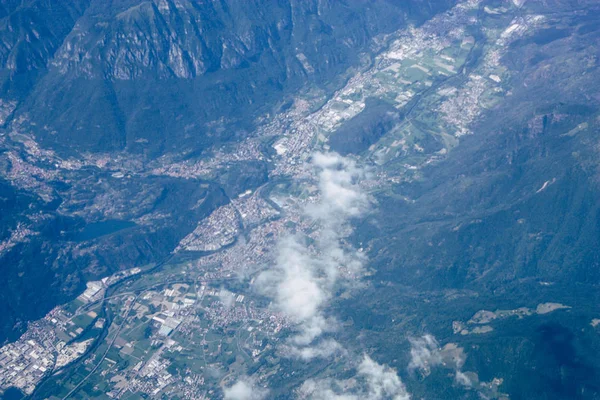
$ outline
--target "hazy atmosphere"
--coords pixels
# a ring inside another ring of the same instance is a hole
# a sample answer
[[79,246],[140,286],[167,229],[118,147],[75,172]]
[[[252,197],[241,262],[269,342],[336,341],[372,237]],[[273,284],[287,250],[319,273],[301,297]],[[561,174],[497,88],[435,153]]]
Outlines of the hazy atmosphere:
[[395,400],[600,400],[600,1],[589,0],[0,0],[0,391],[0,400],[38,399]]

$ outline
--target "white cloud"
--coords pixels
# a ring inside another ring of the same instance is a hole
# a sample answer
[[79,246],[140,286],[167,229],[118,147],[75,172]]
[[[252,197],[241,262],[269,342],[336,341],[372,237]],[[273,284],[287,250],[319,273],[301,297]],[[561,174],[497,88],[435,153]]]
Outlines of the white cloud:
[[287,351],[294,356],[303,360],[309,361],[315,358],[325,358],[337,354],[345,354],[347,353],[343,346],[333,339],[327,339],[319,342],[319,343],[304,347],[292,345],[293,346],[286,346]]
[[219,299],[222,303],[224,307],[228,309],[232,307],[235,303],[235,295],[231,292],[223,288],[219,291],[218,295]]
[[464,373],[460,371],[456,371],[455,378],[456,383],[458,384],[469,388],[474,386],[472,381],[470,377]]
[[318,178],[318,185],[320,192],[320,202],[307,207],[307,213],[314,218],[329,224],[337,224],[344,223],[348,218],[360,215],[369,208],[369,198],[357,185],[358,181],[366,176],[365,170],[358,167],[355,161],[335,153],[314,153],[312,160],[312,166],[316,170]]
[[358,365],[356,374],[352,379],[340,380],[332,379],[310,380],[306,381],[299,390],[299,394],[300,398],[313,400],[409,400],[410,396],[407,391],[405,386],[398,376],[396,371],[388,366],[379,364],[366,355],[364,355],[362,360]]
[[279,253],[276,260],[275,269],[268,271],[260,277],[275,284],[275,299],[278,307],[294,321],[298,323],[305,322],[317,315],[321,306],[328,296],[322,288],[312,257],[308,253],[306,247],[294,237],[287,237],[279,242]]
[[267,390],[262,388],[258,388],[253,381],[247,378],[244,378],[239,380],[231,386],[224,389],[224,400],[261,400],[265,399],[268,392]]
[[313,344],[323,333],[333,331],[337,325],[332,319],[327,317],[324,309],[329,302],[337,285],[341,284],[340,273],[355,274],[361,270],[365,260],[363,255],[343,242],[344,236],[352,232],[348,225],[349,219],[367,211],[369,206],[369,197],[359,188],[358,181],[366,174],[354,161],[334,153],[315,153],[311,165],[318,179],[319,195],[316,201],[308,205],[305,210],[306,217],[318,223],[319,229],[312,246],[308,246],[305,240],[297,236],[289,236],[280,240],[274,267],[262,273],[257,280],[257,285],[265,294],[274,299],[275,306],[284,313],[296,324],[297,334],[291,338],[288,347],[290,354],[305,359],[328,356],[337,352],[340,348],[332,346],[332,341]]
[[328,280],[320,275],[319,265],[304,244],[300,243],[299,239],[295,237],[287,237],[279,242],[279,251],[274,268],[265,272],[259,276],[257,283],[262,290],[274,298],[276,307],[290,318],[299,328],[299,333],[292,338],[293,344],[304,346],[309,344],[331,326],[323,315],[323,306],[329,300]]
[[473,375],[469,372],[463,373],[461,370],[467,357],[463,349],[454,343],[449,343],[441,348],[438,342],[432,335],[427,334],[419,338],[409,338],[411,346],[411,359],[407,369],[412,373],[418,371],[422,377],[427,377],[431,372],[434,367],[439,367],[454,370],[454,382],[459,385],[469,388],[474,387]]
[[427,334],[419,338],[411,338],[409,339],[411,346],[411,360],[408,367],[410,371],[418,370],[425,375],[429,375],[431,368],[442,363],[442,356],[439,344],[435,338],[431,335]]
[[379,364],[366,355],[359,367],[359,373],[366,378],[369,389],[369,398],[374,400],[383,399],[406,400],[410,398],[403,383],[402,383],[395,370],[387,366]]
[[310,379],[303,383],[303,384],[299,390],[299,399],[322,400],[357,400],[359,399],[358,395],[349,393],[343,393],[343,387],[339,381],[328,379],[316,380]]
[[349,245],[344,240],[351,232],[350,219],[362,215],[368,211],[371,203],[369,197],[360,187],[358,182],[367,175],[354,161],[334,153],[315,153],[312,158],[312,165],[318,180],[319,196],[305,208],[305,216],[316,223],[319,228],[313,238],[315,243],[309,246],[300,236],[288,236],[279,241],[277,255],[274,266],[260,275],[256,281],[259,289],[274,300],[274,305],[296,324],[296,333],[281,347],[290,355],[304,360],[335,355],[344,355],[355,367],[355,377],[346,380],[328,379],[309,379],[297,390],[300,398],[315,400],[409,400],[410,396],[395,370],[388,366],[379,364],[366,355],[361,358],[348,356],[348,351],[335,340],[321,337],[324,333],[334,331],[338,326],[337,322],[326,314],[326,308],[339,285],[356,284],[349,278],[360,272],[366,260],[365,256]]

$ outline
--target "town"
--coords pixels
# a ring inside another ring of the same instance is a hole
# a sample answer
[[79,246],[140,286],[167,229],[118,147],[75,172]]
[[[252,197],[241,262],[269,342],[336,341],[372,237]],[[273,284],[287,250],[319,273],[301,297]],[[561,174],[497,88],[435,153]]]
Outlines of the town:
[[[539,24],[540,18],[518,17],[508,26],[487,28],[483,54],[474,71],[464,76],[464,67],[478,39],[466,33],[469,26],[482,23],[477,18],[477,1],[469,0],[417,28],[412,27],[381,38],[386,45],[327,100],[316,88],[298,96],[291,108],[278,114],[266,116],[255,132],[239,144],[215,151],[211,156],[188,161],[169,155],[147,165],[105,156],[90,156],[84,161],[60,160],[42,150],[28,137],[21,138],[29,150],[27,156],[9,153],[13,184],[38,188],[50,202],[52,194],[41,181],[52,178],[58,168],[75,169],[91,165],[109,170],[115,180],[136,174],[208,180],[229,163],[242,160],[269,161],[269,181],[256,189],[245,191],[198,222],[195,229],[182,239],[164,264],[130,269],[91,283],[76,300],[56,308],[40,320],[30,323],[25,334],[17,341],[0,348],[0,391],[14,386],[27,394],[44,389],[44,381],[59,387],[62,398],[88,398],[105,393],[109,398],[141,398],[128,395],[192,399],[213,398],[238,375],[253,374],[261,386],[280,369],[280,360],[289,356],[280,345],[294,326],[255,286],[255,277],[273,262],[278,241],[287,235],[301,234],[317,242],[323,231],[306,213],[306,207],[320,198],[309,162],[315,151],[331,151],[330,136],[345,123],[363,112],[368,98],[382,98],[398,110],[405,110],[404,121],[365,151],[374,171],[359,182],[364,191],[384,190],[392,183],[416,178],[422,168],[443,158],[462,135],[471,134],[469,127],[484,107],[506,94],[502,83],[509,77],[499,58],[505,45]],[[0,243],[0,251],[36,233],[21,225],[7,241]],[[487,333],[480,326],[470,331],[467,326],[484,322],[454,322],[455,333]],[[56,169],[43,169],[26,160],[36,155],[53,161]],[[426,151],[426,143],[432,136],[440,146]],[[359,280],[350,269],[338,271],[342,275]],[[511,11],[507,10],[488,10],[489,14]],[[59,372],[71,367],[68,376]]]

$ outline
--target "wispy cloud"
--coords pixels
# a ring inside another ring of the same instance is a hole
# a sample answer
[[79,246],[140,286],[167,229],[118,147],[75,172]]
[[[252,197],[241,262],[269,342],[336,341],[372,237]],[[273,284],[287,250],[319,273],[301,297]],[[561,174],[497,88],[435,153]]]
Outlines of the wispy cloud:
[[470,388],[474,386],[474,384],[471,378],[466,374],[460,371],[456,371],[455,378],[455,382],[460,385]]
[[317,358],[326,358],[333,355],[343,355],[347,354],[346,349],[339,343],[333,339],[325,339],[314,345],[308,346],[289,345],[285,347],[288,353],[295,357],[308,361]]
[[315,218],[320,220],[329,225],[344,223],[348,218],[362,214],[369,207],[369,198],[357,185],[358,181],[366,176],[366,171],[358,166],[354,160],[341,156],[336,153],[314,153],[312,160],[312,165],[318,174],[318,184],[321,196],[319,202],[307,208],[307,212]]
[[304,238],[296,235],[286,236],[279,241],[278,252],[274,266],[260,275],[257,283],[264,293],[272,297],[277,308],[288,316],[296,324],[297,334],[290,339],[287,348],[290,354],[305,359],[328,356],[341,350],[341,346],[332,340],[321,343],[314,343],[323,333],[333,331],[337,325],[334,320],[326,315],[325,309],[340,281],[340,272],[355,274],[361,270],[365,260],[363,255],[343,242],[344,236],[350,232],[348,224],[350,218],[359,216],[368,210],[370,204],[368,195],[362,191],[358,183],[365,175],[365,171],[357,165],[355,161],[335,153],[315,153],[310,166],[316,174],[319,193],[316,201],[306,206],[304,211],[306,218],[318,224],[319,228],[313,244],[309,246]]
[[323,307],[329,300],[331,294],[329,290],[330,282],[328,278],[324,276],[314,255],[309,254],[306,244],[300,242],[298,237],[288,237],[280,241],[276,262],[273,268],[261,274],[257,282],[264,292],[273,297],[276,307],[285,314],[297,325],[298,333],[292,339],[293,345],[306,346],[333,326],[324,315]]
[[261,400],[265,399],[268,393],[268,390],[261,388],[257,387],[254,381],[249,378],[242,378],[235,383],[231,386],[224,389],[224,400]]
[[411,345],[411,359],[408,367],[410,372],[414,372],[416,369],[425,375],[429,375],[432,367],[439,365],[443,362],[440,346],[436,339],[431,335],[427,334],[419,338],[408,338]]
[[382,400],[386,399],[393,400],[409,400],[410,396],[395,370],[387,366],[379,364],[365,354],[356,369],[356,375],[352,378],[344,380],[331,379],[311,380],[306,381],[299,390],[299,397],[304,399],[319,400]]
[[428,376],[433,368],[438,366],[444,368],[454,370],[455,374],[455,383],[468,387],[472,386],[471,380],[466,374],[461,371],[466,359],[466,355],[463,348],[453,343],[449,343],[442,347],[432,335],[428,334],[418,338],[409,338],[411,346],[411,358],[408,369],[411,374],[417,371],[424,377]]
[[359,367],[359,374],[366,378],[368,387],[369,398],[374,400],[379,399],[390,398],[395,400],[408,399],[410,398],[403,383],[402,383],[395,370],[387,366],[379,364],[369,357],[365,355],[363,361]]
[[318,400],[409,400],[410,396],[395,370],[385,365],[381,365],[366,355],[359,357],[331,338],[322,338],[322,334],[334,331],[338,325],[335,319],[328,314],[326,309],[337,289],[342,285],[356,284],[345,278],[359,274],[367,260],[364,255],[346,243],[344,239],[351,233],[350,220],[369,211],[371,204],[370,198],[358,184],[367,174],[355,161],[335,153],[317,153],[312,156],[311,167],[316,176],[319,195],[305,207],[304,214],[308,220],[317,224],[318,230],[312,237],[314,242],[309,245],[305,239],[297,234],[280,239],[274,266],[260,275],[257,282],[262,291],[273,299],[275,306],[289,317],[296,326],[296,333],[282,347],[289,355],[305,360],[334,355],[343,355],[346,363],[354,366],[355,376],[349,379],[308,379],[298,390],[299,398]]
[[226,289],[222,288],[221,289],[218,294],[219,299],[225,308],[228,309],[232,307],[235,303],[235,295],[231,292]]

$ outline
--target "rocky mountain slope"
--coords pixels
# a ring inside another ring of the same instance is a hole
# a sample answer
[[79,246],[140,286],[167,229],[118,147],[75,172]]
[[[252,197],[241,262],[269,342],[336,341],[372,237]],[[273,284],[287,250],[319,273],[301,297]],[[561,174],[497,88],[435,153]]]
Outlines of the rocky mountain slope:
[[266,178],[265,162],[247,166],[243,161],[213,169],[211,177],[185,176],[156,177],[151,170],[158,164],[167,169],[171,159],[193,158],[214,151],[216,146],[246,138],[259,118],[289,106],[293,94],[303,89],[325,96],[345,80],[344,72],[365,62],[377,36],[420,22],[451,5],[451,0],[400,1],[322,0],[253,1],[237,0],[202,1],[180,0],[82,0],[63,2],[40,0],[1,0],[0,9],[1,44],[0,49],[0,166],[3,196],[0,262],[5,268],[0,284],[7,289],[0,296],[1,323],[0,342],[18,337],[28,320],[39,318],[55,305],[80,294],[85,282],[122,269],[159,262],[215,208]]
[[[417,23],[450,4],[449,0],[410,2],[377,0],[366,5],[363,1],[289,1],[277,2],[161,0],[151,1],[91,1],[55,7],[52,2],[28,2],[18,5],[7,4],[3,22],[12,34],[4,43],[5,94],[1,97],[4,103],[14,104],[16,118],[26,117],[30,121],[28,127],[49,145],[67,151],[74,148],[97,151],[128,150],[153,154],[207,146],[215,142],[243,135],[258,115],[272,111],[286,102],[291,93],[307,84],[333,88],[338,79],[338,75],[359,62],[359,54],[370,46],[373,36],[394,30],[409,23]],[[47,14],[56,18],[40,18]]]

